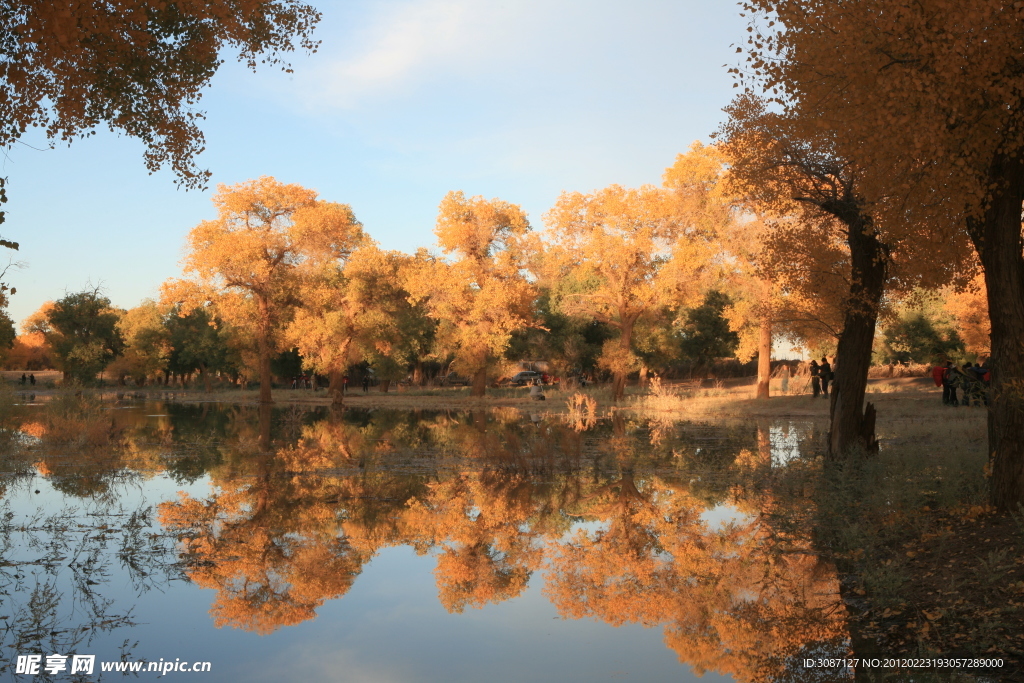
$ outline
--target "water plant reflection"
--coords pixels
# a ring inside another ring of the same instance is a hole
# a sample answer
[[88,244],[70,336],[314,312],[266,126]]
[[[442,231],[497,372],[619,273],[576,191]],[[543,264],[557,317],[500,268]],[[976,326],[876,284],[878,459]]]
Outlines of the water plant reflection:
[[[28,653],[79,653],[89,650],[95,639],[135,625],[131,598],[151,589],[165,590],[169,581],[180,576],[172,537],[153,532],[150,507],[127,509],[113,505],[92,505],[87,508],[70,506],[49,514],[40,509],[27,515],[17,515],[6,500],[0,508],[0,592],[4,597],[3,628],[0,632],[0,673],[9,673],[17,655]],[[129,596],[113,595],[107,582],[113,574],[126,576]],[[30,476],[7,477],[13,488],[22,488],[33,480]],[[126,658],[136,644],[126,638],[120,646],[120,657]],[[54,680],[53,676],[42,672],[38,680]]]

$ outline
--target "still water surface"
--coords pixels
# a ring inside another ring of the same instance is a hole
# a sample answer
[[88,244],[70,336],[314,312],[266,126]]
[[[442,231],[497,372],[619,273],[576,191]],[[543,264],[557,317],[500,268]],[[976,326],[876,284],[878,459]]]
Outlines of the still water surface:
[[[209,681],[683,681],[848,680],[844,675],[802,669],[802,658],[849,655],[849,640],[834,568],[819,559],[808,538],[809,494],[787,483],[786,472],[810,464],[811,425],[654,423],[620,417],[591,424],[567,424],[563,418],[506,411],[476,412],[275,410],[272,414],[238,406],[189,406],[149,402],[111,407],[118,430],[114,446],[71,448],[50,441],[32,406],[22,407],[25,434],[9,444],[3,459],[0,582],[3,674],[15,680],[35,680],[13,674],[17,654],[95,654],[98,661],[210,661],[211,672],[166,675]],[[121,679],[121,673],[97,673],[82,680]]]

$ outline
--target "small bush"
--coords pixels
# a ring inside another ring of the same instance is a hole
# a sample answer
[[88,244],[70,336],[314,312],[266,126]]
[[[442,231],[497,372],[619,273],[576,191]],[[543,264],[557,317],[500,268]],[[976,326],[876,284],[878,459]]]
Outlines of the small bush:
[[114,439],[116,431],[111,413],[105,409],[99,399],[79,391],[70,390],[57,393],[46,405],[43,417],[39,421],[43,427],[41,438],[44,442],[90,447],[109,445]]

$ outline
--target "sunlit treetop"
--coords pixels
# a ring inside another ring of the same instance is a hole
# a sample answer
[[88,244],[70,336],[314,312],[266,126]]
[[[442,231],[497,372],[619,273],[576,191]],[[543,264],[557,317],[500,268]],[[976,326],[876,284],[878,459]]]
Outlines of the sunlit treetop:
[[745,60],[736,70],[740,84],[766,96],[774,107],[796,115],[805,127],[831,130],[836,151],[866,170],[861,188],[867,198],[894,197],[903,201],[889,203],[892,210],[931,211],[942,224],[954,226],[943,214],[981,211],[991,190],[990,166],[996,155],[1016,153],[1024,144],[1024,4],[991,0],[937,0],[923,4],[900,0],[827,1],[823,0],[749,0],[743,4],[751,19],[747,44],[736,51],[745,53]]
[[215,220],[202,222],[188,236],[189,251],[184,262],[185,271],[197,274],[200,279],[223,287],[267,291],[289,291],[290,286],[281,279],[282,275],[298,267],[314,267],[322,262],[345,259],[366,240],[361,225],[348,205],[318,200],[316,191],[293,184],[285,184],[267,176],[230,186],[221,185],[213,200],[219,217]]
[[290,68],[281,56],[298,48],[314,52],[318,44],[311,34],[321,15],[313,6],[294,0],[116,0],[112,2],[13,0],[0,8],[0,148],[10,147],[31,128],[42,128],[50,140],[70,141],[90,134],[104,122],[111,130],[139,138],[146,144],[145,163],[150,172],[169,164],[183,186],[202,187],[210,174],[194,166],[194,157],[203,150],[203,136],[196,124],[204,115],[193,108],[223,60],[223,50],[237,51],[239,59],[253,69],[260,63]]
[[902,181],[885,181],[873,174],[864,153],[845,155],[834,131],[817,126],[818,119],[810,120],[799,107],[785,110],[768,98],[746,93],[736,98],[725,110],[730,116],[717,132],[721,149],[730,166],[724,185],[752,211],[762,215],[772,224],[772,238],[763,244],[766,250],[777,252],[768,260],[785,261],[798,246],[808,252],[832,249],[834,236],[828,221],[855,222],[857,214],[870,218],[871,225],[886,246],[889,259],[887,289],[907,292],[918,286],[941,286],[951,281],[966,283],[976,266],[965,233],[957,228],[956,213],[964,208],[939,201],[933,192],[911,210]]
[[479,195],[467,199],[462,191],[452,191],[447,194],[440,204],[435,232],[438,244],[445,253],[480,263],[503,254],[514,257],[518,256],[517,239],[523,237],[531,228],[526,215],[519,206],[499,199],[488,200]]

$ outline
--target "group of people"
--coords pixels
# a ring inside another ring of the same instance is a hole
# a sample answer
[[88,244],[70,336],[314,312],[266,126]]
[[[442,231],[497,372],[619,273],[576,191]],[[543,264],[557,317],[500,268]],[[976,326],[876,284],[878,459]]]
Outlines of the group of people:
[[36,383],[36,378],[34,377],[34,373],[27,375],[23,373],[20,379],[21,385],[25,385],[28,381],[33,387]]
[[942,387],[942,404],[952,406],[989,405],[989,391],[991,379],[990,371],[987,360],[984,365],[977,363],[966,363],[961,367],[957,367],[952,361],[947,361],[944,366],[937,366],[932,369],[932,374],[935,384]]
[[822,357],[820,365],[816,360],[810,360],[810,372],[812,393],[815,398],[821,395],[827,398],[829,391],[829,385],[834,378],[834,372],[832,367],[826,357]]

